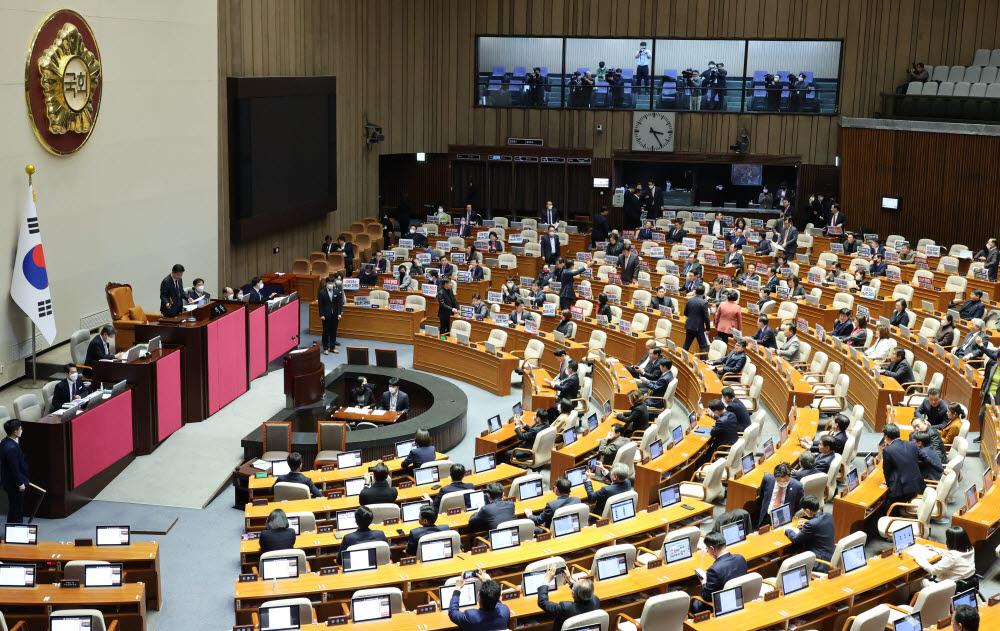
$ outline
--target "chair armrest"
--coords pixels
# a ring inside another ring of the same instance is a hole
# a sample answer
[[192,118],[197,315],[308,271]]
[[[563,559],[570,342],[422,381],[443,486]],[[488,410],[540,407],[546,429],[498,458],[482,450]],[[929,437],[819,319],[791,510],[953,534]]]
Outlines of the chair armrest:
[[732,379],[735,378],[738,380],[742,377],[742,373],[731,373],[727,372],[722,375],[721,379],[724,381],[728,379]]
[[843,628],[842,626],[842,631],[845,631],[851,628],[856,617],[857,616],[850,616],[844,623]]
[[[107,627],[107,631],[116,631],[118,627],[118,620],[116,619],[112,620],[111,624]],[[19,621],[18,626],[20,626],[24,623]],[[314,614],[314,618],[315,620],[315,616]],[[17,627],[13,628],[16,629]],[[13,631],[15,630],[10,630]]]
[[531,461],[518,460],[511,456],[511,464],[521,464],[527,466],[533,465],[537,457],[534,451],[529,449],[519,448],[520,450],[530,452],[532,457]]
[[441,608],[441,604],[439,599],[437,595],[432,591],[427,592],[429,600],[428,604],[434,603],[438,605],[439,609]]
[[904,513],[906,512],[913,513],[918,505],[917,503],[906,503],[898,502],[891,505],[888,510],[886,515],[890,517],[894,509],[898,507],[902,508]]
[[159,320],[162,316],[162,314],[158,313],[146,313],[147,320],[150,322],[155,322]]
[[815,395],[824,392],[834,392],[835,388],[834,384],[819,383],[821,384],[815,384],[811,389]]
[[[25,626],[25,621],[17,621],[12,628],[8,631],[26,631]],[[116,628],[117,620],[113,620],[111,626],[109,627],[109,631]]]
[[773,588],[776,588],[776,580],[774,579],[768,579],[766,578],[761,580],[763,581],[761,582],[765,583]]
[[658,557],[658,553],[643,546],[638,546],[636,551],[648,553]]
[[571,569],[575,569],[589,576],[590,574],[589,570],[586,569],[582,567],[577,564],[574,563],[569,566]]
[[596,520],[600,520],[601,518],[602,517],[598,515],[593,513],[589,513],[589,516],[592,517]]
[[521,350],[510,350],[512,351],[508,351],[511,355],[524,359],[524,357],[525,351]]
[[691,599],[692,601],[696,600],[701,602],[708,606],[710,610],[714,611],[714,607],[713,604],[706,601],[698,596],[692,596]]
[[[703,483],[692,481],[686,481],[682,483],[688,485],[693,485],[701,487],[703,492],[702,497],[703,498],[707,496],[707,487]],[[683,492],[682,495],[683,497]]]
[[488,547],[491,547],[490,543],[486,540],[479,536],[475,537],[475,541],[477,541],[481,542]]
[[897,521],[902,521],[919,526],[920,532],[918,536],[923,537],[924,535],[924,527],[923,523],[918,521],[918,520],[906,518],[890,518],[886,525],[886,532],[891,532],[892,524]]
[[259,628],[259,621],[258,612],[251,612],[251,618],[254,628]]
[[638,621],[624,613],[619,613],[618,618],[616,622],[616,628],[620,628],[620,622],[624,619],[631,623],[636,627],[637,631],[642,631],[642,626]]
[[512,584],[504,580],[498,581],[501,586],[501,590],[503,591],[504,586],[513,590],[514,591],[520,592],[520,587]]
[[341,603],[342,611],[344,615],[350,615],[350,609],[348,604],[346,603]]

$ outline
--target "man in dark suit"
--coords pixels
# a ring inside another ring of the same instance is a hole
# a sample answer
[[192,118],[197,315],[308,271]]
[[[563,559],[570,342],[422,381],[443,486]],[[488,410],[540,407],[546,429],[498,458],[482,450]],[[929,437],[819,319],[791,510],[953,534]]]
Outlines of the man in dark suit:
[[734,350],[719,360],[715,360],[710,364],[716,366],[714,370],[720,378],[727,373],[741,373],[746,363],[745,341],[738,339],[734,345]]
[[791,217],[786,216],[783,221],[784,225],[779,241],[779,245],[784,251],[786,259],[790,261],[794,260],[798,248],[797,241],[799,234],[798,230],[793,226]]
[[926,485],[920,468],[922,463],[926,463],[926,457],[913,441],[901,441],[899,427],[894,423],[887,423],[883,428],[883,435],[886,443],[882,449],[882,465],[887,491],[887,498],[884,505],[887,509],[895,503],[907,503],[925,490]]
[[796,512],[804,494],[802,485],[799,481],[792,478],[790,465],[783,462],[775,466],[773,473],[766,473],[763,477],[758,495],[760,507],[758,527],[771,524],[771,511],[781,505],[788,502],[792,515]]
[[799,456],[799,468],[792,473],[792,477],[800,482],[806,477],[810,475],[824,473],[815,468],[816,455],[809,451],[802,451]]
[[602,206],[600,210],[594,217],[594,224],[591,231],[592,238],[591,241],[591,246],[596,248],[596,243],[600,242],[607,241],[609,232],[608,215],[608,207]]
[[997,240],[994,238],[989,238],[985,249],[978,252],[975,260],[984,262],[984,269],[986,270],[988,278],[991,282],[997,281],[998,268],[1000,265],[1000,250],[997,245]]
[[88,387],[80,378],[80,374],[77,368],[74,364],[69,363],[64,365],[64,370],[67,376],[67,378],[58,382],[55,386],[53,393],[51,405],[49,412],[54,412],[62,408],[64,404],[83,398],[89,394]]
[[637,239],[642,240],[652,240],[654,231],[653,220],[645,220],[644,227],[639,230],[637,234]]
[[532,458],[529,451],[534,449],[535,440],[538,434],[549,426],[548,419],[548,410],[539,407],[535,412],[533,425],[529,426],[525,424],[521,416],[519,415],[515,417],[515,434],[520,442],[510,453],[515,458],[519,460]]
[[915,442],[920,451],[923,458],[920,463],[920,469],[922,477],[926,480],[939,481],[943,473],[943,467],[941,457],[938,451],[934,446],[929,432],[918,431],[912,433],[910,437],[911,441]]
[[656,344],[655,340],[647,340],[646,348],[648,352],[639,363],[631,366],[626,366],[632,376],[636,378],[654,379],[659,376],[659,371],[654,369],[658,368],[662,352]]
[[704,268],[700,261],[699,261],[695,252],[688,253],[687,259],[682,267],[681,272],[685,276],[689,273],[693,273],[696,278],[700,280],[703,276]]
[[291,452],[286,460],[290,469],[289,473],[276,477],[276,483],[283,482],[301,484],[308,487],[313,498],[317,498],[322,497],[322,493],[310,478],[301,473],[301,469],[303,464],[303,457],[297,452]]
[[542,512],[536,515],[532,514],[531,509],[525,509],[525,513],[527,518],[532,520],[536,527],[535,534],[543,534],[542,527],[549,528],[554,514],[556,510],[564,506],[583,503],[581,499],[570,495],[571,491],[571,485],[569,480],[564,477],[559,477],[556,481],[554,486],[557,498],[547,503]]
[[768,276],[762,288],[773,294],[776,293],[780,283],[780,279],[777,274],[778,270],[777,266],[771,265],[768,270]]
[[328,255],[333,252],[337,251],[336,246],[331,235],[325,235],[324,242],[321,247],[320,251]]
[[673,374],[670,372],[672,367],[672,362],[668,357],[659,362],[654,370],[655,378],[649,379],[645,378],[641,379],[638,386],[638,390],[643,393],[647,394],[648,398],[652,399],[657,403],[661,403],[660,399],[664,397],[666,389],[673,378]]
[[899,384],[912,383],[916,381],[911,368],[905,357],[904,349],[896,348],[892,353],[890,362],[882,368],[882,373],[886,376],[895,379]]
[[550,226],[547,235],[542,237],[540,240],[541,251],[543,260],[550,264],[554,263],[556,259],[560,256],[560,242],[556,231],[555,226]]
[[345,306],[345,297],[342,287],[342,280],[339,271],[337,274],[326,279],[325,287],[318,291],[318,313],[321,319],[323,328],[322,339],[323,353],[328,354],[332,352],[339,355],[337,337],[339,318]]
[[711,325],[711,318],[706,300],[704,298],[704,286],[697,286],[695,290],[695,296],[687,300],[684,308],[685,326],[685,338],[683,349],[688,351],[692,342],[697,340],[700,352],[706,352],[708,348],[708,335]]
[[506,604],[500,603],[501,591],[500,585],[491,579],[482,569],[477,569],[476,576],[481,583],[478,595],[479,607],[460,610],[461,593],[466,581],[465,576],[459,576],[455,583],[455,587],[448,605],[448,612],[450,621],[457,626],[460,631],[476,631],[507,630],[510,619],[510,611]]
[[735,416],[739,432],[745,431],[748,426],[752,423],[751,416],[745,405],[740,399],[736,397],[736,393],[732,387],[726,386],[721,391],[721,397],[722,401],[726,406],[726,410]]
[[743,273],[745,266],[745,260],[739,245],[735,243],[730,243],[726,254],[723,261],[723,266],[735,268],[732,274],[734,280]]
[[398,412],[400,413],[400,421],[405,420],[409,410],[409,398],[407,394],[399,389],[399,377],[391,377],[388,382],[388,390],[382,394],[381,402],[379,409]]
[[673,226],[668,233],[666,239],[670,243],[681,243],[688,233],[683,228],[683,220],[676,218],[673,221]]
[[455,275],[455,267],[451,265],[447,254],[443,254],[439,259],[437,269],[438,273],[441,278],[449,278]]
[[776,335],[773,329],[768,325],[768,318],[765,314],[758,317],[758,331],[752,337],[760,346],[773,349],[777,349]]
[[571,573],[564,569],[565,583],[571,586],[572,596],[572,601],[551,602],[548,598],[549,585],[555,577],[556,571],[556,564],[551,564],[546,572],[544,581],[537,591],[537,603],[539,608],[553,617],[551,631],[561,631],[566,620],[577,615],[600,609],[600,600],[593,592],[593,582],[589,579],[574,579]]
[[467,483],[462,481],[466,474],[466,470],[465,466],[459,463],[453,463],[450,468],[451,482],[440,489],[432,500],[429,495],[424,494],[424,499],[433,503],[435,511],[439,510],[442,498],[449,493],[470,490],[474,488],[473,483]]
[[[117,358],[110,351],[116,332],[113,326],[109,325],[104,325],[98,334],[89,342],[85,358],[84,365],[94,367],[99,360],[111,360]],[[122,357],[123,353],[119,353],[117,357]]]
[[558,226],[561,219],[561,216],[559,212],[553,205],[552,201],[547,201],[546,206],[541,213],[540,222],[552,226]]
[[712,444],[708,452],[711,453],[720,448],[733,445],[739,438],[739,434],[740,430],[737,418],[735,414],[726,410],[726,406],[721,399],[715,399],[710,402],[708,406],[709,413],[716,420],[711,430]]
[[5,437],[0,443],[0,482],[8,498],[8,510],[6,523],[21,524],[23,520],[24,497],[29,483],[29,468],[24,454],[19,445],[19,439],[24,432],[19,419],[9,419],[4,424]]
[[602,515],[608,499],[612,496],[632,490],[632,484],[629,479],[630,469],[625,463],[617,463],[611,469],[610,475],[611,483],[594,492],[592,485],[594,474],[588,469],[586,473],[587,478],[584,485],[587,495],[587,502],[593,506],[592,514]]
[[827,434],[820,437],[819,441],[818,454],[816,457],[814,465],[816,469],[823,473],[828,473],[833,462],[835,454],[836,440],[831,434]]
[[343,536],[336,560],[339,565],[343,568],[343,556],[352,546],[360,544],[378,541],[388,542],[384,532],[380,530],[371,531],[370,526],[373,520],[373,512],[366,506],[359,506],[355,512],[355,521],[358,529]]
[[338,236],[338,249],[343,254],[345,265],[345,271],[348,276],[353,275],[353,265],[355,254],[355,249],[353,244],[346,241],[346,237],[342,236]]
[[833,440],[832,453],[843,454],[846,443],[848,437],[847,430],[850,424],[850,419],[844,414],[837,414],[833,420],[835,426],[828,432],[821,432],[815,439],[811,441],[807,438],[801,438],[799,442],[801,446],[817,453],[821,451],[820,447],[821,439],[825,436],[830,436]]
[[[799,528],[785,528],[784,533],[796,547],[804,551],[813,552],[818,560],[829,562],[836,546],[834,535],[835,531],[833,515],[820,510],[818,498],[812,495],[806,495],[801,500],[799,504],[800,509],[804,512],[807,519]],[[829,566],[822,564],[816,564],[816,569],[822,571]]]
[[406,556],[413,556],[416,554],[419,541],[425,535],[449,530],[448,525],[444,524],[440,525],[436,525],[436,521],[438,516],[438,510],[429,503],[421,507],[418,520],[419,526],[411,530],[405,550]]
[[742,555],[730,553],[726,548],[725,537],[720,533],[709,533],[704,540],[707,554],[713,558],[713,563],[705,573],[700,594],[701,601],[692,599],[693,609],[695,613],[711,608],[706,603],[712,603],[712,596],[714,592],[722,590],[725,584],[730,580],[747,574],[747,561]]
[[381,251],[377,251],[372,258],[369,263],[375,267],[377,273],[382,274],[386,273],[387,269],[387,261],[385,260]]
[[184,266],[180,264],[173,265],[171,273],[161,281],[160,290],[160,311],[163,317],[173,317],[180,314],[184,305],[190,302],[185,293],[182,286],[182,277],[185,270]]
[[469,518],[469,528],[474,531],[488,531],[497,528],[501,523],[515,519],[515,505],[513,501],[503,499],[503,486],[498,482],[491,482],[486,487],[487,503]]
[[262,280],[259,276],[256,276],[251,279],[250,283],[251,287],[249,293],[249,301],[254,302],[264,302],[263,290],[264,284]]
[[655,186],[654,182],[650,181],[649,180],[645,198],[645,206],[648,216],[652,216],[657,213],[661,207],[662,194],[662,190]]
[[627,244],[621,266],[621,280],[624,285],[628,285],[632,283],[639,270],[640,258],[632,246]]
[[725,231],[726,225],[721,212],[715,212],[714,219],[707,222],[708,228],[708,234],[715,236],[722,237]]
[[437,295],[439,306],[438,312],[439,322],[439,333],[446,334],[450,332],[450,324],[452,315],[456,315],[460,313],[458,304],[452,291],[452,283],[450,278],[444,278],[441,287],[438,291]]
[[844,340],[850,337],[855,327],[851,317],[852,313],[850,309],[846,308],[842,308],[839,312],[837,321],[835,323],[831,335],[840,339]]
[[686,273],[686,277],[680,288],[680,292],[684,294],[688,297],[691,297],[695,289],[702,287],[702,282],[693,271],[689,271]]
[[582,267],[572,270],[566,267],[562,257],[557,257],[553,280],[561,283],[560,292],[560,309],[569,309],[572,304],[576,301],[577,297],[575,290],[574,281],[573,277],[583,273],[586,268]]
[[869,270],[870,274],[874,277],[881,276],[885,276],[887,265],[882,255],[875,254]]
[[470,223],[466,219],[464,215],[460,219],[457,228],[458,232],[457,236],[464,238],[468,238],[472,236],[472,228]]
[[832,227],[838,227],[842,230],[847,226],[847,219],[845,214],[841,212],[839,203],[832,203],[830,207],[831,209],[829,220],[826,222],[828,229]]
[[982,318],[985,313],[985,305],[982,300],[983,296],[983,291],[979,289],[975,289],[970,292],[969,298],[963,302],[959,310],[959,315],[962,320],[970,321],[977,318]]
[[640,201],[635,192],[635,187],[630,187],[625,190],[624,196],[623,211],[624,229],[628,230],[640,228],[641,219],[641,206]]
[[359,504],[363,506],[374,504],[379,504],[394,503],[398,495],[398,490],[392,486],[389,480],[389,469],[384,463],[380,462],[375,466],[371,472],[366,472],[365,477],[366,485],[362,490],[359,497]]
[[552,380],[550,385],[556,392],[559,398],[572,400],[578,398],[580,387],[580,380],[577,371],[579,367],[578,363],[573,360],[569,360],[566,366],[567,373],[565,377]]
[[464,212],[461,218],[465,219],[467,224],[471,226],[474,225],[479,225],[481,222],[481,218],[479,214],[473,208],[472,204],[467,204]]

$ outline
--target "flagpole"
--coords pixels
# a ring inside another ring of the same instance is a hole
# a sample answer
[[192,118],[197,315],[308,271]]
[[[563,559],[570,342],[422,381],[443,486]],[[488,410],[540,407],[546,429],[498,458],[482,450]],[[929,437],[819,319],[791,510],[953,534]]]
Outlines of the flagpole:
[[[32,380],[31,384],[32,388],[37,387],[36,383],[37,377],[36,350],[36,327],[33,319],[31,322],[31,341],[32,353],[31,357],[32,375]],[[25,171],[28,176],[29,191],[31,189],[32,183],[32,177],[35,171],[34,165],[29,164],[25,166]]]

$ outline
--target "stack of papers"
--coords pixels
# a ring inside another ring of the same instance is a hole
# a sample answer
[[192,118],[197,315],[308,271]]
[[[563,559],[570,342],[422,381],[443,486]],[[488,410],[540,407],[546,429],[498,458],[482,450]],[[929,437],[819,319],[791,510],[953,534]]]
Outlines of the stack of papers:
[[906,549],[906,553],[915,559],[926,561],[928,561],[932,558],[938,556],[939,552],[927,546],[921,545],[914,545]]
[[259,459],[250,464],[252,467],[257,469],[264,470],[268,470],[271,466],[270,462],[262,460],[263,459]]

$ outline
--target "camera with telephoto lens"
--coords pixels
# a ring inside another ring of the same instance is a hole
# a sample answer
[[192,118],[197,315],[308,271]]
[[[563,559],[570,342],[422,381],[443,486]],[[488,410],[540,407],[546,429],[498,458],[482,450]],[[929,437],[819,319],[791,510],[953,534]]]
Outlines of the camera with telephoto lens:
[[693,76],[693,71],[690,69],[686,69],[681,72],[682,79],[688,80],[692,78]]

